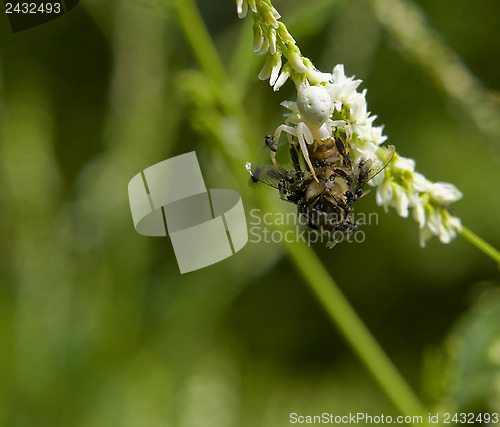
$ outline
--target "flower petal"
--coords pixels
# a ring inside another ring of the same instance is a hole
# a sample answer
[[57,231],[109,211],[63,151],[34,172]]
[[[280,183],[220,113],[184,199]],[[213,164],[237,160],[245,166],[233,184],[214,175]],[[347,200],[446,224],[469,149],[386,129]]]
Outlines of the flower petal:
[[432,184],[429,190],[429,193],[432,199],[437,203],[441,205],[447,205],[458,200],[463,196],[461,192],[452,184],[444,182],[437,182]]

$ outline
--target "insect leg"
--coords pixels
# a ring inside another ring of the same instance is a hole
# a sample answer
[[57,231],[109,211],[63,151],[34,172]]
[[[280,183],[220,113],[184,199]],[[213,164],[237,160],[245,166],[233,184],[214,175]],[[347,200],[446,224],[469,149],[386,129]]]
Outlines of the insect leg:
[[344,161],[346,167],[351,168],[351,162],[347,149],[344,144],[341,138],[337,137],[336,139],[335,137],[335,144],[339,153],[342,157]]
[[294,167],[297,172],[301,172],[301,169],[298,154],[297,148],[295,144],[292,144],[290,147],[290,153],[291,157]]
[[265,136],[265,142],[270,151],[275,152],[277,151],[278,141],[274,139],[271,135],[270,136],[269,134]]
[[304,132],[301,132],[300,126],[301,127],[306,127],[304,126],[306,125],[301,122],[298,126],[297,133],[297,139],[298,137],[300,147],[304,158],[308,166],[315,181],[319,183],[319,181],[316,176],[314,168],[310,159],[306,141],[304,136]]
[[276,161],[276,153],[278,144],[278,140],[276,138],[276,140],[270,135],[266,135],[265,140],[266,146],[269,148],[270,152],[270,156],[273,163],[277,170],[279,170],[279,167]]

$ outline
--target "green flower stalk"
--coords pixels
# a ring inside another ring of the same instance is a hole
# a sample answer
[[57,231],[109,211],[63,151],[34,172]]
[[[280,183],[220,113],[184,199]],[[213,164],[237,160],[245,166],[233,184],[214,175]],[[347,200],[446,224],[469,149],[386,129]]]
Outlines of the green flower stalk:
[[394,154],[390,162],[383,168],[394,147],[383,145],[387,138],[383,134],[383,126],[373,126],[376,117],[367,110],[366,89],[361,92],[357,90],[362,81],[345,75],[343,65],[336,65],[331,74],[318,71],[309,59],[303,56],[283,23],[279,21],[280,16],[269,0],[236,0],[238,15],[242,19],[250,10],[254,21],[253,30],[253,49],[260,55],[265,56],[265,63],[259,75],[260,80],[267,80],[276,92],[289,78],[294,82],[297,92],[297,102],[286,101],[281,104],[289,110],[283,123],[274,132],[274,141],[278,141],[282,132],[287,133],[288,143],[299,146],[303,157],[314,178],[315,174],[308,147],[325,145],[339,134],[344,135],[355,166],[369,160],[384,170],[370,180],[369,185],[376,187],[377,204],[387,210],[392,206],[401,217],[411,216],[420,226],[420,243],[423,247],[426,241],[433,236],[438,236],[441,242],[448,243],[462,230],[461,220],[450,212],[448,206],[462,197],[462,193],[453,185],[445,182],[432,182],[416,171],[414,160]]

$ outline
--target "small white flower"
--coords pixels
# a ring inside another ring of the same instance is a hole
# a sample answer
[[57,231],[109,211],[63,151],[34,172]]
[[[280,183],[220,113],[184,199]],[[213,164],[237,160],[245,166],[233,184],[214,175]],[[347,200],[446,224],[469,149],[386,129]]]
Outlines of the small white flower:
[[332,84],[328,85],[328,89],[334,98],[344,101],[351,102],[353,97],[357,96],[356,88],[361,84],[362,80],[355,80],[351,77],[352,78],[347,78],[344,73],[344,68],[342,64],[338,64],[333,71],[333,75]]
[[366,90],[364,90],[363,93],[356,93],[347,99],[339,98],[346,104],[350,104],[350,108],[351,118],[352,122],[363,125],[368,121],[369,116],[367,110],[365,94],[366,96]]
[[437,204],[441,205],[445,205],[449,204],[458,200],[462,197],[462,193],[452,184],[444,182],[437,182],[432,184],[428,190],[430,196]]
[[275,6],[271,6],[271,12],[276,20],[278,20],[282,17],[281,16],[278,11],[273,7]]
[[415,221],[419,224],[419,228],[422,229],[425,225],[426,219],[425,214],[425,210],[423,202],[419,196],[411,196],[415,198],[412,202],[413,209],[412,216]]
[[401,186],[395,185],[394,186],[395,193],[394,204],[397,212],[400,216],[405,218],[408,217],[409,209],[408,211],[409,202],[409,198],[407,194]]
[[426,217],[427,221],[424,227],[421,228],[420,233],[420,243],[423,248],[427,240],[434,235],[437,235],[442,243],[448,243],[457,236],[457,232],[461,231],[462,227],[460,219],[450,214],[446,209],[440,208],[435,208],[429,205],[426,205]]
[[270,47],[270,51],[271,55],[275,55],[277,50],[277,48],[276,41],[277,43],[276,36],[276,31],[274,28],[270,28],[268,36],[269,37]]
[[277,29],[279,26],[278,19],[281,17],[274,7],[272,7],[272,8],[266,15],[267,21],[272,27]]
[[338,64],[334,67],[333,72],[333,81],[338,84],[340,85],[344,84],[345,80],[347,79],[344,72],[344,68],[343,64]]
[[419,242],[421,247],[425,247],[426,241],[433,237],[436,234],[428,227],[424,227],[420,229],[419,236]]
[[248,4],[247,0],[237,0],[237,10],[238,16],[239,18],[243,18],[247,15],[248,9]]
[[332,80],[332,74],[328,73],[324,73],[317,70],[313,67],[311,67],[306,70],[308,80],[312,85],[316,85],[321,83],[328,82]]
[[282,66],[281,54],[280,54],[273,56],[273,64],[269,80],[271,86],[274,86],[279,76],[280,71]]
[[259,80],[266,80],[270,77],[272,69],[273,69],[273,57],[269,56],[266,60],[263,67],[260,72],[258,76]]
[[282,68],[281,72],[273,87],[273,91],[278,91],[288,79],[290,76],[291,71],[290,67],[288,63],[286,63]]
[[254,13],[258,12],[257,11],[256,0],[248,0],[248,2],[249,6]]
[[416,191],[421,192],[426,192],[431,184],[425,177],[425,176],[417,172],[414,172],[412,176],[413,178],[413,187]]
[[447,226],[451,231],[452,229],[454,233],[462,231],[462,224],[460,218],[457,217],[452,215],[448,215],[447,218]]
[[412,159],[397,155],[393,161],[393,165],[394,167],[412,172],[414,172],[415,168],[415,161]]
[[378,205],[383,206],[385,211],[387,212],[388,208],[391,204],[393,197],[394,191],[392,186],[389,180],[384,180],[384,182],[377,188],[376,199]]
[[253,51],[256,52],[260,51],[263,45],[264,41],[264,34],[263,34],[261,26],[254,22],[253,27]]
[[279,22],[278,32],[282,40],[285,44],[291,44],[295,45],[296,43],[295,39],[294,39],[288,31],[286,27],[283,23]]
[[303,73],[308,70],[300,54],[296,51],[292,51],[288,59],[293,69],[299,73]]

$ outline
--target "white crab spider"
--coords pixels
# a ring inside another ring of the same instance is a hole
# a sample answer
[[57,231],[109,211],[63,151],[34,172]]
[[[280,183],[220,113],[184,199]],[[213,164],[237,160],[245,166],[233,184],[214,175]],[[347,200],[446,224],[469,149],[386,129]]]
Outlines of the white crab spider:
[[[318,86],[308,86],[301,90],[299,94],[296,102],[284,102],[281,104],[292,111],[284,123],[276,129],[274,136],[274,141],[278,140],[282,132],[286,132],[288,137],[289,143],[293,143],[293,135],[297,138],[301,151],[314,179],[318,182],[312,163],[309,156],[309,152],[306,144],[323,144],[330,140],[334,129],[344,127],[349,137],[353,132],[344,120],[331,120],[330,118],[334,111],[335,107],[339,108],[338,103],[334,101],[329,93],[325,88]],[[291,123],[297,126],[290,126]]]

